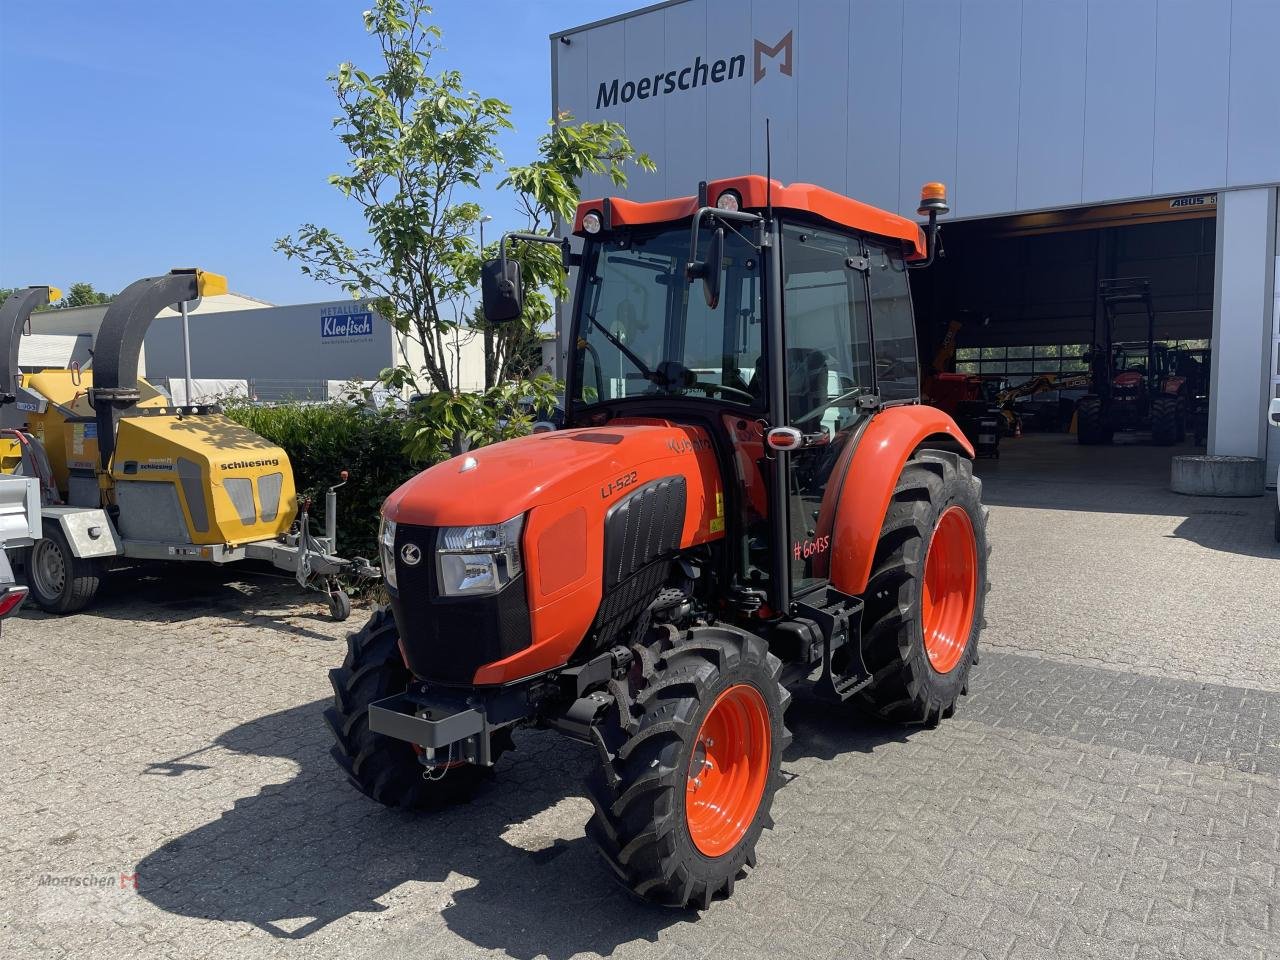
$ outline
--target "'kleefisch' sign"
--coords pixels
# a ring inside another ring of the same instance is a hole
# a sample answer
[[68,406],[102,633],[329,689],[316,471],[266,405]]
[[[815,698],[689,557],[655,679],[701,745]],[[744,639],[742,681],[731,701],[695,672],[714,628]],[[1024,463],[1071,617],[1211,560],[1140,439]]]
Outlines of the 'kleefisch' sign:
[[373,319],[370,311],[360,313],[324,315],[321,319],[321,338],[337,338],[371,336],[373,332]]

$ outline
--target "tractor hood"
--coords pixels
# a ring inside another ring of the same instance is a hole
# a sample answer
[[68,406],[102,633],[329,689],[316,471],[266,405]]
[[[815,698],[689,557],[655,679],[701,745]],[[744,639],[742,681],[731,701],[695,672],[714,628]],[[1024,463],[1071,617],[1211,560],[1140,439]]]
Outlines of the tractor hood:
[[[453,526],[502,522],[533,508],[577,496],[597,503],[612,499],[645,475],[688,475],[715,469],[711,443],[703,429],[660,421],[633,422],[536,434],[485,447],[437,464],[404,483],[389,496],[382,510],[387,520],[423,526]],[[655,461],[671,460],[669,466]]]

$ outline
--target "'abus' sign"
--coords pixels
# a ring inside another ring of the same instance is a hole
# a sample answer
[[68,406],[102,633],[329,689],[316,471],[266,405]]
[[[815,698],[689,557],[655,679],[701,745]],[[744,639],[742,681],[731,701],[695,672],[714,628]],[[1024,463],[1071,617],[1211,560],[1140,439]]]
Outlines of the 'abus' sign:
[[373,332],[373,319],[370,311],[361,313],[325,315],[321,317],[321,338],[337,338],[371,336]]
[[[596,110],[631,102],[741,79],[746,75],[747,55],[743,53],[711,61],[705,61],[698,55],[693,63],[680,68],[662,70],[635,80],[623,80],[619,78],[598,83]],[[773,45],[754,39],[752,55],[752,82],[757,83],[766,76],[768,61],[773,61],[779,74],[793,76],[794,60],[793,30]]]

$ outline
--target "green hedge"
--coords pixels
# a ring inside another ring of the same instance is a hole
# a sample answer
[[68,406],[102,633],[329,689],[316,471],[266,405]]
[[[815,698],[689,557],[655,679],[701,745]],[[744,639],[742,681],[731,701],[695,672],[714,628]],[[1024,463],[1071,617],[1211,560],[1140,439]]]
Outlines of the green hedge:
[[379,509],[387,496],[400,484],[422,468],[413,464],[404,452],[405,420],[391,413],[377,413],[340,402],[317,404],[287,403],[265,407],[231,399],[223,404],[227,416],[283,448],[290,458],[299,495],[313,497],[314,530],[323,530],[324,495],[328,486],[338,482],[341,469],[349,470],[349,482],[338,491],[338,552],[345,557],[360,555],[376,562],[376,535]]

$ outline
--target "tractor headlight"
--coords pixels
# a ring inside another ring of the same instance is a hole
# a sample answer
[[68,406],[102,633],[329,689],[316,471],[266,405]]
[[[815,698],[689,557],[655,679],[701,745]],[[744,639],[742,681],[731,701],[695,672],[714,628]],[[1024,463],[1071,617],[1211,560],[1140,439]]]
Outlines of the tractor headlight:
[[522,572],[522,556],[520,542],[524,520],[523,514],[499,524],[486,524],[464,527],[443,528],[440,532],[437,553],[438,584],[441,595],[448,596],[480,595],[497,593]]
[[378,534],[379,556],[384,580],[388,586],[394,589],[397,588],[397,579],[394,548],[396,528],[396,523],[383,517],[380,521]]

